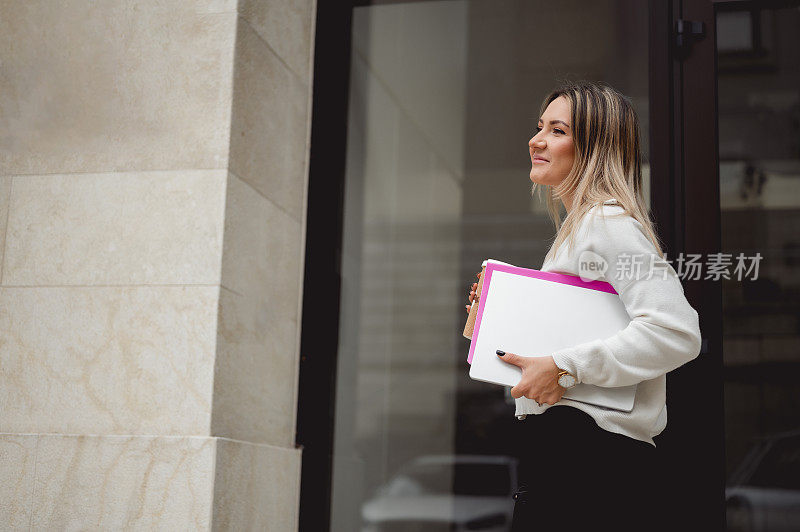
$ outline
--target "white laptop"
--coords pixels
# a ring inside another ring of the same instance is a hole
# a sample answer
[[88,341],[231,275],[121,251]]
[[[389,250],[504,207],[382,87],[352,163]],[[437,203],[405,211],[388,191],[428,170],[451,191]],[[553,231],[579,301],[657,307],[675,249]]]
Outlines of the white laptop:
[[[624,329],[631,320],[619,296],[609,283],[602,281],[584,281],[576,276],[517,267],[500,261],[490,259],[484,262],[486,266],[468,360],[471,364],[469,374],[472,379],[507,386],[515,386],[521,378],[521,369],[503,361],[496,354],[497,349],[525,356],[544,356],[557,350],[600,338],[607,338]],[[565,391],[562,400],[576,401],[627,412],[632,410],[637,385],[610,388],[581,383]]]

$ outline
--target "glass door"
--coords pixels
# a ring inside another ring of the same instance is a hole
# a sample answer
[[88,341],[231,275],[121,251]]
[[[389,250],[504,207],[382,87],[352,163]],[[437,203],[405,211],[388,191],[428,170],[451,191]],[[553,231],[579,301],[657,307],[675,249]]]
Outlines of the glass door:
[[743,9],[735,5],[721,5],[716,12],[719,116],[719,180],[722,250],[734,263],[738,255],[756,258],[757,267],[743,281],[738,274],[722,279],[726,470],[725,492],[728,530],[800,530],[800,68],[800,3],[773,8],[765,7]]
[[542,202],[530,196],[528,141],[536,127],[541,99],[564,77],[605,81],[633,99],[642,122],[645,178],[649,184],[648,3],[635,0],[560,3],[524,0],[454,0],[366,4],[353,8],[350,58],[338,342],[336,350],[333,454],[329,530],[337,531],[507,530],[510,523],[519,452],[508,437],[515,419],[513,400],[504,388],[470,380],[466,360],[469,341],[462,337],[468,289],[487,257],[538,269],[555,233]]

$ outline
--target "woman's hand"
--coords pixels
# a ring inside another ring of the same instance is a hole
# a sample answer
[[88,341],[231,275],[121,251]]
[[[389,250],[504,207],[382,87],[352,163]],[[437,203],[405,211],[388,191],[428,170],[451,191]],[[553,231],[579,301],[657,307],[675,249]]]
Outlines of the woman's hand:
[[[468,297],[470,304],[466,305],[466,310],[467,314],[469,314],[473,300],[477,301],[480,299],[476,297],[476,294],[478,283],[476,282],[471,285],[471,290]],[[481,273],[480,271],[476,275],[480,280]]]
[[547,404],[552,405],[559,401],[567,389],[558,384],[557,377],[560,371],[552,356],[534,357],[525,357],[512,353],[506,353],[500,357],[503,361],[522,368],[522,377],[519,383],[510,390],[512,397],[516,399],[524,396],[535,401],[539,404]]

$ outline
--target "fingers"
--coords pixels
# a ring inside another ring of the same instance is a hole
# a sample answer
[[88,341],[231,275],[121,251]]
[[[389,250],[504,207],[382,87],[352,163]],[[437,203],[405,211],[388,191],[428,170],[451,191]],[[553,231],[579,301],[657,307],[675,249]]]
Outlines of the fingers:
[[497,350],[497,354],[503,361],[522,368],[526,360],[525,358],[513,353],[506,353],[500,350]]
[[563,394],[542,394],[537,397],[525,396],[537,402],[540,406],[545,404],[549,405],[553,405],[560,401]]
[[477,283],[473,283],[471,287],[471,290],[468,297],[470,304],[466,305],[465,306],[466,312],[469,313],[471,309],[471,304],[473,303],[477,300],[479,299],[476,294],[477,288]]
[[553,405],[560,401],[561,397],[554,397],[551,395],[534,397],[532,393],[529,392],[526,394],[527,389],[520,388],[519,384],[510,389],[511,397],[518,399],[521,397],[525,397],[534,401],[540,406],[543,405]]
[[507,363],[518,366],[522,369],[522,377],[519,383],[509,391],[514,400],[523,397],[536,401],[539,406],[557,404],[561,399],[565,390],[556,383],[551,381],[551,377],[548,372],[542,373],[539,360],[546,357],[526,357],[513,353],[508,353],[498,349],[496,353],[501,360]]
[[[540,406],[547,404],[548,405],[554,405],[557,401],[551,399],[545,400],[535,398],[531,396],[525,395],[525,397],[534,401]],[[516,399],[521,398],[524,394],[518,391],[516,396],[513,387],[511,393],[512,397]]]

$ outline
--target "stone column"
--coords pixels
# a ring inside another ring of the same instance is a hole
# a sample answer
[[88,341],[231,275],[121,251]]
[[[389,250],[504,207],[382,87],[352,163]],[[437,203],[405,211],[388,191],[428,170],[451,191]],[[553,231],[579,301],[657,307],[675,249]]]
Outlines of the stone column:
[[296,530],[301,452],[294,445],[312,76],[315,0],[134,0],[114,2],[30,0],[0,0],[0,471],[0,520],[7,529],[227,529]]

